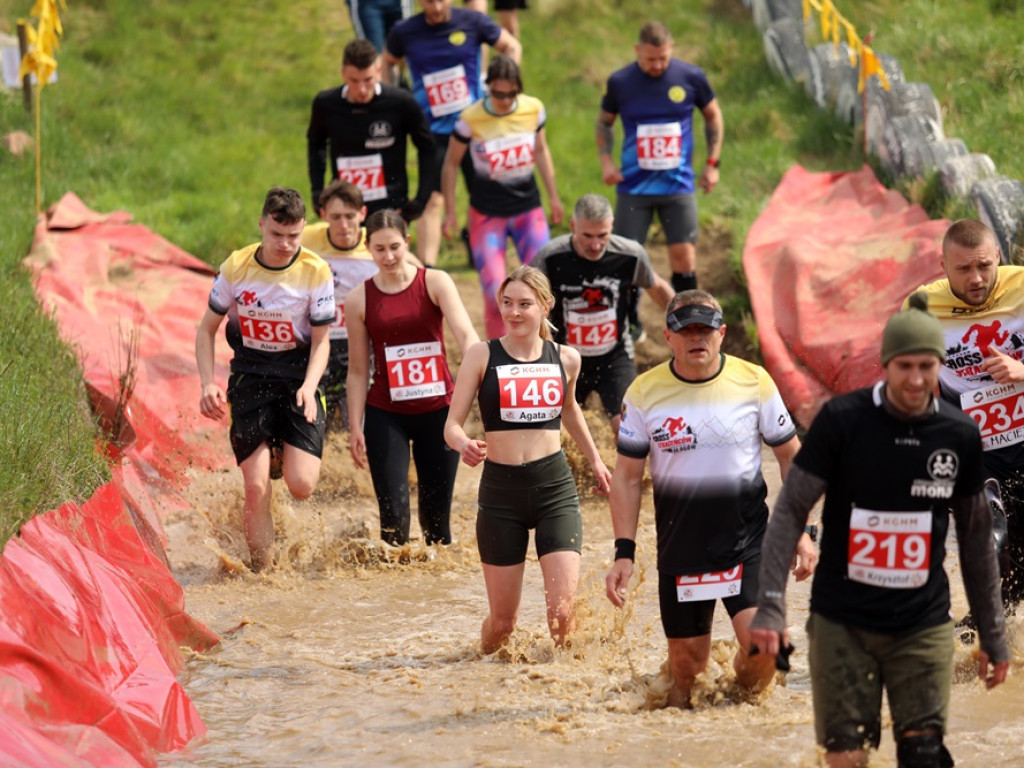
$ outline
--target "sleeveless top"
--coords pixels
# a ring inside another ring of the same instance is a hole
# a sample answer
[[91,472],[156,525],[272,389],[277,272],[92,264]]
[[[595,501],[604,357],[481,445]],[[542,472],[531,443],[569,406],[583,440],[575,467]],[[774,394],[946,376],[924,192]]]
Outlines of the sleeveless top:
[[542,355],[534,361],[524,362],[515,359],[506,352],[499,339],[488,340],[489,360],[478,394],[478,403],[485,432],[527,429],[540,429],[559,430],[561,425],[561,414],[567,383],[558,348],[553,342],[544,339]]
[[380,291],[371,278],[364,282],[366,299],[365,322],[373,353],[372,383],[368,393],[367,404],[377,408],[399,414],[421,414],[434,412],[450,404],[453,381],[447,362],[443,331],[443,311],[430,300],[426,285],[426,269],[418,269],[412,283],[399,293],[390,294]]

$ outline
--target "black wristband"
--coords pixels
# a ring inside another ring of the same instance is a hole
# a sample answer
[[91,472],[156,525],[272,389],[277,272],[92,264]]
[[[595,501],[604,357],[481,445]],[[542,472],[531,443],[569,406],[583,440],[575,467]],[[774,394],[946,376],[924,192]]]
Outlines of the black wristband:
[[635,561],[635,556],[636,544],[634,540],[623,538],[617,538],[615,541],[615,560],[620,559],[627,559],[631,561]]

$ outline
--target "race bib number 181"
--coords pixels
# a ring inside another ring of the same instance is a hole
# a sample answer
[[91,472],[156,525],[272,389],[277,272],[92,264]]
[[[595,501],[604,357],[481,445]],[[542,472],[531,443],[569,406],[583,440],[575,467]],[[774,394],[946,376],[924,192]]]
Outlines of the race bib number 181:
[[404,401],[430,397],[446,395],[446,384],[444,373],[446,362],[442,353],[441,342],[429,342],[385,347],[385,358],[389,389],[392,401]]

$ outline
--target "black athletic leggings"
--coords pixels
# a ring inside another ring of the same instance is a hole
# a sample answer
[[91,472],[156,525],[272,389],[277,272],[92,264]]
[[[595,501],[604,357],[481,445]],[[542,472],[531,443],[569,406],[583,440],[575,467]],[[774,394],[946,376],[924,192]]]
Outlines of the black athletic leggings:
[[418,517],[426,544],[451,544],[450,510],[456,473],[461,456],[446,445],[443,434],[449,407],[425,414],[396,414],[367,405],[365,409],[364,430],[368,462],[380,513],[381,538],[393,546],[408,543],[410,526],[410,492],[408,479],[411,441],[418,482]]

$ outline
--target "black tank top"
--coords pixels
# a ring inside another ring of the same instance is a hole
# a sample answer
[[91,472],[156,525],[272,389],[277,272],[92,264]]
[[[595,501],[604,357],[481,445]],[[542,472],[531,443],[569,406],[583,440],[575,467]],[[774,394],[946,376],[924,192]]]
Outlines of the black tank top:
[[489,362],[478,393],[478,403],[485,432],[527,429],[541,429],[560,430],[561,414],[567,383],[558,348],[552,341],[544,340],[542,353],[537,360],[529,362],[517,361],[506,352],[499,339],[488,340]]

